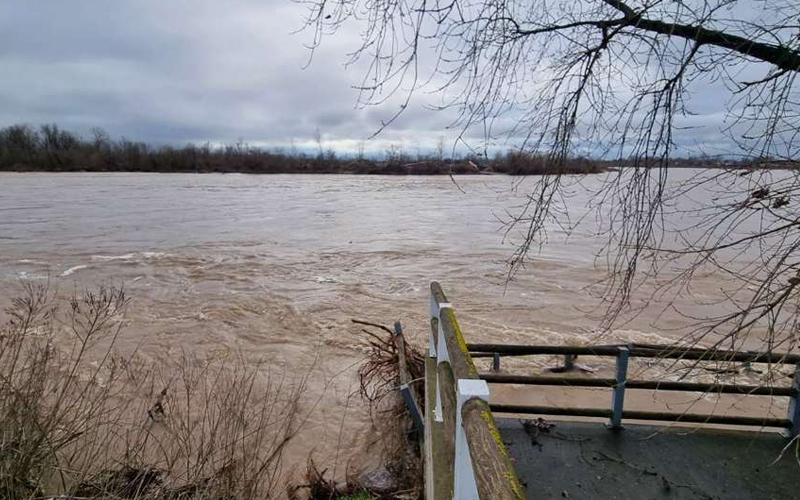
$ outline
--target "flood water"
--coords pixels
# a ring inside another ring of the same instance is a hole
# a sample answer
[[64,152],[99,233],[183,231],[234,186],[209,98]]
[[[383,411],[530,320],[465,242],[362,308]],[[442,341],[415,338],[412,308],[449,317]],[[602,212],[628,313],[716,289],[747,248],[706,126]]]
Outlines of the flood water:
[[265,314],[297,314],[309,323],[307,334],[346,347],[351,344],[349,318],[404,322],[414,337],[423,327],[430,281],[438,280],[474,326],[476,336],[551,340],[586,333],[594,328],[594,321],[576,314],[585,286],[601,276],[592,260],[602,242],[589,231],[576,231],[565,242],[557,230],[550,233],[552,243],[532,258],[527,269],[509,284],[506,263],[514,251],[513,241],[506,241],[498,218],[517,211],[524,198],[524,184],[514,192],[511,178],[502,176],[461,177],[454,182],[446,177],[181,175],[115,174],[2,174],[0,204],[0,281],[5,297],[21,279],[51,279],[63,288],[109,280],[125,284],[135,302],[130,314],[148,325],[169,320],[174,327],[184,322],[199,321],[189,329],[216,322],[213,337],[197,334],[192,345],[222,342],[236,345],[276,337]]
[[[468,341],[547,343],[578,343],[624,341],[662,343],[676,337],[686,317],[647,313],[599,338],[597,300],[589,291],[605,270],[595,256],[605,242],[591,223],[567,235],[555,225],[549,232],[549,243],[531,255],[526,267],[509,283],[507,261],[513,255],[515,237],[505,241],[501,219],[525,202],[526,182],[503,176],[428,177],[172,174],[0,174],[0,305],[6,306],[19,289],[21,280],[48,280],[64,293],[106,282],[123,284],[132,300],[126,314],[126,328],[117,348],[155,359],[188,351],[209,355],[232,348],[291,373],[304,371],[316,359],[314,384],[324,394],[319,413],[309,421],[293,452],[299,459],[313,449],[323,459],[342,447],[344,454],[356,454],[371,439],[367,415],[350,397],[357,386],[355,367],[367,355],[366,338],[351,318],[387,324],[400,320],[411,342],[423,348],[427,341],[429,283],[439,281],[455,306]],[[702,278],[709,293],[714,292],[714,275]],[[587,200],[578,195],[570,199],[578,211]],[[537,359],[532,366],[554,364],[555,359]],[[597,366],[600,372],[611,370],[611,360]],[[600,178],[586,177],[582,183],[600,182]]]

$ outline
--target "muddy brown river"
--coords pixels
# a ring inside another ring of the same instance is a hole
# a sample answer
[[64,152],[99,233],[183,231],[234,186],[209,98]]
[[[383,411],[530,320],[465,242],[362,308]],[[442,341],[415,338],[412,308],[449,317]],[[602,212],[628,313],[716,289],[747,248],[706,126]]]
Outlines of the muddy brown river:
[[[354,370],[367,354],[366,341],[352,318],[387,324],[401,320],[412,343],[423,348],[427,341],[429,282],[439,280],[453,302],[468,341],[547,343],[551,344],[626,341],[661,343],[680,336],[686,318],[677,314],[657,316],[659,307],[608,333],[597,333],[598,301],[590,286],[604,275],[603,261],[594,259],[604,242],[592,217],[568,235],[556,225],[549,229],[549,243],[531,256],[526,268],[508,283],[506,262],[513,254],[515,235],[505,239],[501,219],[525,202],[526,182],[503,176],[470,176],[454,179],[438,177],[170,174],[4,174],[0,174],[0,304],[6,306],[25,280],[50,281],[62,294],[106,282],[123,284],[132,300],[126,313],[126,328],[117,348],[155,359],[176,356],[185,351],[207,355],[233,349],[297,375],[313,366],[312,388],[323,398],[288,455],[303,462],[312,449],[319,460],[340,462],[365,450],[372,438],[368,415],[350,395],[358,388]],[[664,395],[667,404],[648,397],[639,401],[647,410],[658,404],[680,405],[691,398]],[[522,370],[535,371],[558,360],[545,357],[519,363]],[[541,391],[540,396],[551,404],[568,404],[567,392]],[[715,275],[701,276],[697,293],[716,293]],[[606,406],[611,395],[585,391],[587,400]],[[600,375],[610,373],[612,360],[591,360]],[[505,387],[496,393],[515,402],[528,399]],[[579,213],[588,200],[577,193],[570,201]],[[702,315],[702,307],[679,297],[679,304]],[[601,176],[579,179],[591,187]]]

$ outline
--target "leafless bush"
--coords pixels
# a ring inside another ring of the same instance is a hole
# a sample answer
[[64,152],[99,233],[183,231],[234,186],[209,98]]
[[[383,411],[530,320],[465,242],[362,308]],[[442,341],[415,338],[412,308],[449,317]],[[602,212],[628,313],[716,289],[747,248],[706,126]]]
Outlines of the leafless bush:
[[[359,391],[362,398],[368,403],[380,441],[385,462],[397,480],[399,490],[386,498],[409,499],[421,498],[422,492],[420,481],[422,475],[420,451],[417,447],[417,434],[411,432],[413,425],[404,401],[399,392],[401,380],[397,337],[392,330],[382,325],[353,319],[354,323],[381,330],[388,335],[377,334],[365,328],[361,331],[369,336],[370,355],[361,366],[359,370],[360,387]],[[424,383],[425,357],[420,351],[407,343],[403,337],[402,347],[408,373],[410,387],[423,415],[425,411]]]
[[[71,301],[63,325],[48,288],[25,284],[25,293],[22,298],[15,299],[8,313],[11,319],[0,336],[0,478],[2,491],[9,496],[40,496],[49,480],[58,480],[62,488],[66,488],[68,471],[73,468],[80,470],[95,462],[104,451],[95,439],[99,427],[107,423],[117,409],[109,408],[105,403],[114,396],[120,373],[110,363],[110,351],[94,365],[88,362],[92,350],[102,341],[113,343],[119,333],[119,325],[113,320],[127,302],[122,289],[104,288]],[[61,336],[69,337],[67,349],[60,349],[57,343]]]
[[121,332],[121,316],[128,302],[121,288],[105,287],[70,300],[65,312],[47,287],[24,284],[24,295],[12,303],[9,322],[0,335],[0,498],[35,498],[59,494],[85,498],[189,499],[193,498],[260,499],[282,495],[282,457],[286,446],[304,422],[299,401],[306,388],[307,377],[291,383],[284,375],[273,377],[262,366],[246,364],[241,357],[203,358],[187,354],[167,364],[146,363],[134,354],[123,357],[115,352],[115,343]]

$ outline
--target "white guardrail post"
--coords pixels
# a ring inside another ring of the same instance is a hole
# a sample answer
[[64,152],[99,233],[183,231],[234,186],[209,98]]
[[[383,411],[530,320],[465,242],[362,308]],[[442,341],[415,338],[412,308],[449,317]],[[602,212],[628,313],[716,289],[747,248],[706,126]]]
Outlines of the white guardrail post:
[[463,405],[469,400],[476,397],[482,399],[488,403],[489,397],[488,385],[484,380],[472,379],[458,379],[457,384],[457,401],[455,434],[454,487],[454,500],[480,500],[478,493],[470,451],[465,430],[462,424],[462,413]]
[[[432,293],[431,298],[432,303],[431,310],[432,314],[435,313],[435,317],[438,321],[437,341],[435,345],[434,350],[437,361],[437,371],[439,365],[446,362],[450,364],[450,360],[441,320],[441,310],[445,308],[452,308],[451,303],[443,303],[437,304],[435,299]],[[434,418],[436,422],[443,423],[441,387],[441,383],[437,375],[436,392],[436,404],[434,412]]]
[[[439,308],[433,293],[431,291],[430,298],[430,305],[429,307],[431,320],[435,318],[439,319]],[[429,357],[433,358],[437,358],[436,339],[434,338],[434,334],[429,327]]]

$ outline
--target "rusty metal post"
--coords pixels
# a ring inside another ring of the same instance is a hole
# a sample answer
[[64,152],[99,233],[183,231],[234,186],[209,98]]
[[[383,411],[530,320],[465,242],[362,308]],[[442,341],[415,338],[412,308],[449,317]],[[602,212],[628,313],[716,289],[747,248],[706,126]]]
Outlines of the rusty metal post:
[[497,372],[501,371],[500,370],[500,357],[499,353],[494,352],[496,353],[493,353],[493,358],[492,371]]

